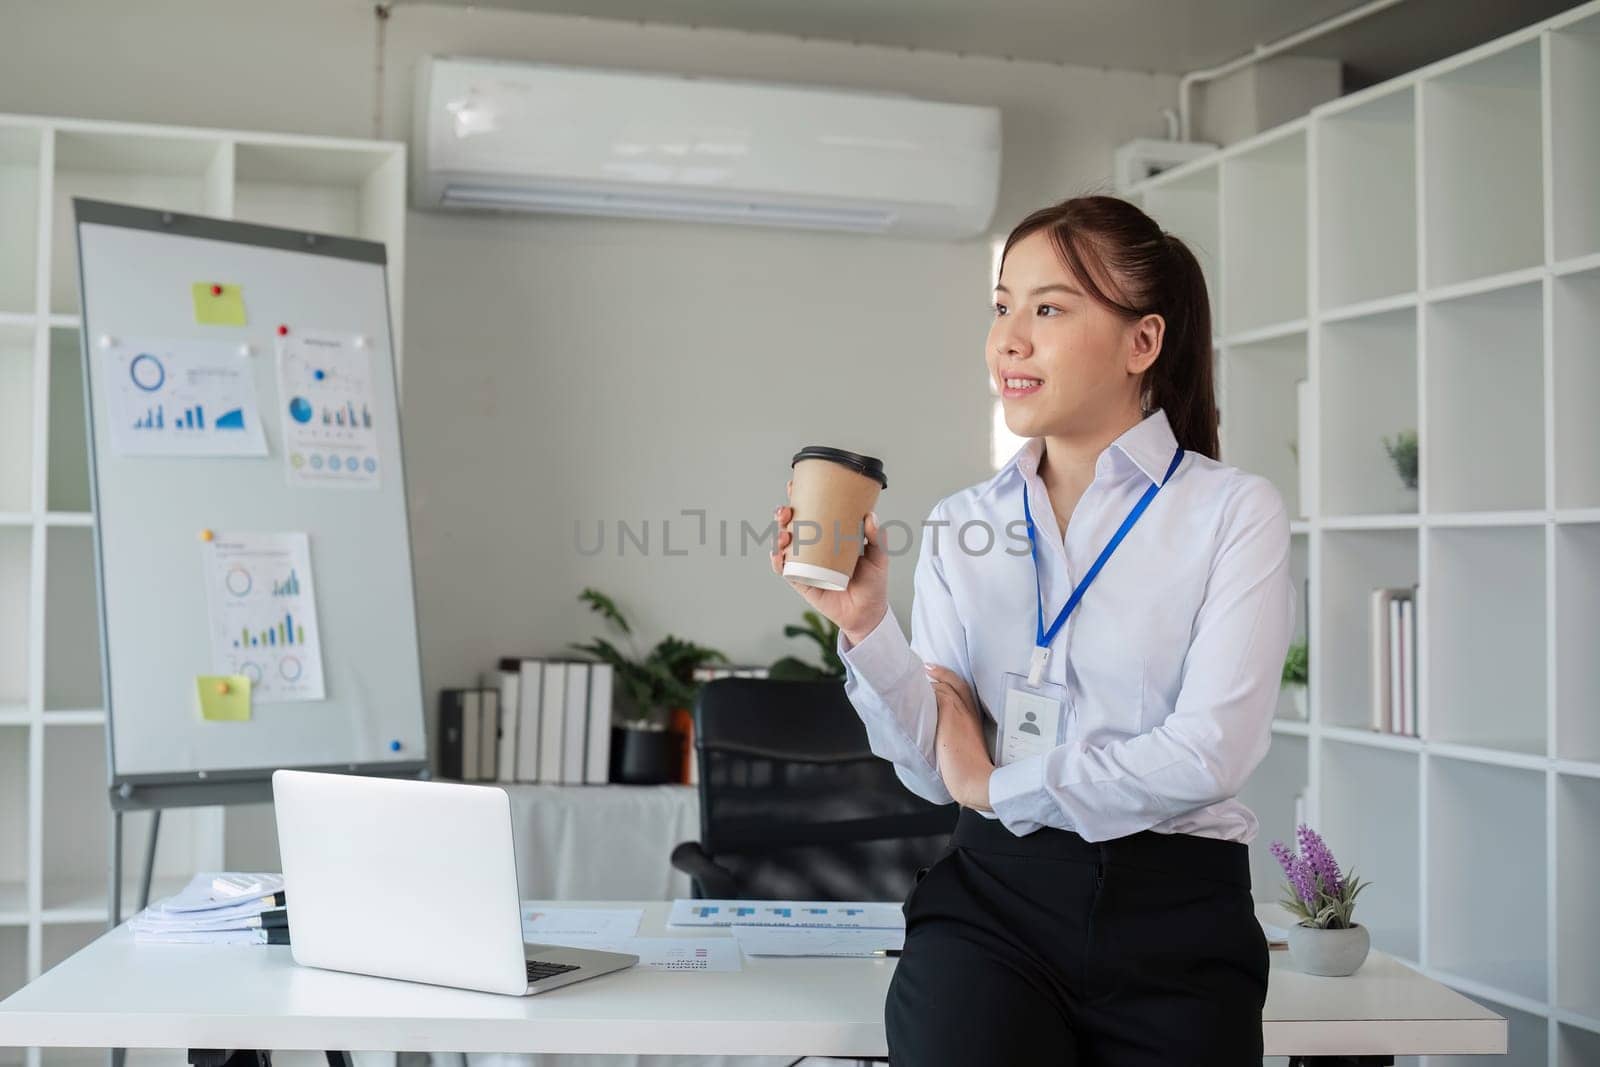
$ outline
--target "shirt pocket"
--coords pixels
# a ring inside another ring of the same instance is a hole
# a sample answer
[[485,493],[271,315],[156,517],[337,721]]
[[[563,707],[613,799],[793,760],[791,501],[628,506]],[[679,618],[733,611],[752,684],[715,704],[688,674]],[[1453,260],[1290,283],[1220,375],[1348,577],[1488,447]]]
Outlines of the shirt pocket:
[[1138,611],[1139,627],[1146,638],[1140,642],[1139,661],[1140,687],[1140,720],[1136,729],[1141,733],[1154,729],[1167,719],[1176,707],[1189,652],[1205,593],[1205,581],[1201,578],[1179,577],[1162,590],[1162,595],[1150,598]]

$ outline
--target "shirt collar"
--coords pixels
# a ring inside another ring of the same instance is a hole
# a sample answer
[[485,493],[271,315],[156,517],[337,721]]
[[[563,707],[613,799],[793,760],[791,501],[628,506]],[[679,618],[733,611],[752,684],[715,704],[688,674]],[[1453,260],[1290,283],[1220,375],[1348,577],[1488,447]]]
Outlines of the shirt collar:
[[[1119,454],[1134,464],[1151,482],[1158,483],[1164,478],[1178,444],[1164,409],[1158,409],[1118,437],[1101,453],[1096,462],[1096,477],[1107,473]],[[1043,438],[1030,438],[1013,458],[1011,464],[1026,479],[1035,477],[1043,451]]]

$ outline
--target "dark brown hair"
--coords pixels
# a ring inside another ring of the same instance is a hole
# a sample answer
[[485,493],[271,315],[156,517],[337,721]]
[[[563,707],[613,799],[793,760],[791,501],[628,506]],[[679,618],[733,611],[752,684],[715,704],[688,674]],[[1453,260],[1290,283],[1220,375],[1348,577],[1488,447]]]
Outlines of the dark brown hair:
[[1020,239],[1045,229],[1055,250],[1093,300],[1131,321],[1153,313],[1162,317],[1166,328],[1159,357],[1141,377],[1142,401],[1146,410],[1164,409],[1177,440],[1184,449],[1218,459],[1218,416],[1214,392],[1210,302],[1203,272],[1189,247],[1128,201],[1101,195],[1067,199],[1034,212],[1021,221],[1006,239],[1002,259]]

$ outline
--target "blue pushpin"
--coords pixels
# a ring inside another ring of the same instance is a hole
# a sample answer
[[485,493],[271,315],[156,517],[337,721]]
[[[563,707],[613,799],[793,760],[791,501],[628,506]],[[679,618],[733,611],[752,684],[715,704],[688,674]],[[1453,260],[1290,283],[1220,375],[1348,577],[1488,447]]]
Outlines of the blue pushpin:
[[325,371],[318,369],[314,371],[314,379],[320,381],[325,379]]
[[402,747],[400,740],[392,740],[389,745],[390,750],[394,752],[399,752]]

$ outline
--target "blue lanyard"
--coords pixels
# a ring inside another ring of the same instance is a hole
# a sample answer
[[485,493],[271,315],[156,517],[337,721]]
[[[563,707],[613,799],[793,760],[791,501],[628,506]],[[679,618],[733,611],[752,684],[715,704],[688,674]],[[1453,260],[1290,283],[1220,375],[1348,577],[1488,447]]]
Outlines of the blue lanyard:
[[1026,483],[1023,488],[1026,530],[1035,571],[1038,610],[1036,646],[1033,653],[1028,678],[1029,686],[1039,686],[1051,643],[1109,558],[1146,509],[1159,490],[1177,469],[1184,455],[1184,449],[1179,445],[1161,482],[1151,484],[1131,510],[1115,534],[1106,545],[1082,580],[1073,590],[1065,606],[1046,630],[1044,622],[1041,581],[1039,575],[1035,525],[1031,517]]

